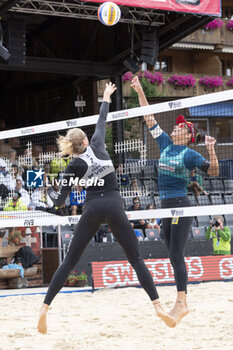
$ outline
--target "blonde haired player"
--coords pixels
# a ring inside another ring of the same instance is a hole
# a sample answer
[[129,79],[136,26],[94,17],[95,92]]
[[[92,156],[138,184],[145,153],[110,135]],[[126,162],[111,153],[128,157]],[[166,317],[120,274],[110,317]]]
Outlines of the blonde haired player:
[[[70,162],[65,171],[64,179],[69,183],[69,178],[72,173],[77,177],[87,179],[95,175],[95,170],[98,169],[98,176],[104,180],[104,186],[91,186],[87,188],[85,208],[81,217],[74,231],[74,236],[70,245],[69,250],[64,260],[55,273],[52,279],[41,309],[38,325],[38,331],[42,333],[47,333],[47,324],[46,319],[49,306],[56,295],[64,285],[69,273],[78,262],[85,248],[94,235],[101,223],[106,221],[117,240],[122,247],[130,263],[136,272],[139,281],[151,300],[155,308],[156,313],[169,327],[173,327],[177,324],[173,317],[166,313],[163,309],[160,303],[159,297],[150,273],[144,262],[139,250],[138,242],[133,229],[125,213],[117,182],[115,171],[108,153],[105,147],[106,119],[109,109],[110,97],[116,89],[115,84],[109,83],[106,86],[103,96],[103,102],[100,109],[100,113],[95,132],[90,141],[90,143],[85,133],[80,129],[69,130],[66,135],[58,140],[60,150],[63,155],[75,154],[75,158]],[[65,200],[70,190],[70,186],[63,186],[60,192],[50,191],[50,196],[56,206],[60,206]]]

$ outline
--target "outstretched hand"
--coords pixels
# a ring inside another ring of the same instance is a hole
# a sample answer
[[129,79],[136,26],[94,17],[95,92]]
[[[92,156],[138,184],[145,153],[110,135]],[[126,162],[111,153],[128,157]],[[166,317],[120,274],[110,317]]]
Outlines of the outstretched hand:
[[213,149],[216,142],[216,139],[208,135],[205,135],[205,144],[207,149],[210,150],[208,149]]
[[138,76],[136,76],[132,79],[131,83],[131,87],[138,93],[142,90],[142,87],[138,78]]
[[116,88],[115,84],[114,84],[111,82],[107,83],[106,82],[106,86],[105,89],[104,94],[109,94],[110,96],[114,93],[117,88]]

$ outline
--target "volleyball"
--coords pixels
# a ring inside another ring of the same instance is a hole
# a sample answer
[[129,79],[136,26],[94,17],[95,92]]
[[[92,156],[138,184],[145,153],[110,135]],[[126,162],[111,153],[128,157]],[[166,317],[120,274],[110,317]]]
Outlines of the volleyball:
[[100,6],[98,10],[98,18],[100,21],[102,23],[107,26],[112,26],[116,24],[120,19],[121,15],[121,11],[118,5],[112,2],[106,2],[101,5]]

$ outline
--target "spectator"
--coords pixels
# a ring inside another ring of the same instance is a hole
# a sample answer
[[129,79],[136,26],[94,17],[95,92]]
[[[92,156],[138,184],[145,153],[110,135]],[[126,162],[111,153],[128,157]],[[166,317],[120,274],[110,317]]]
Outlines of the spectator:
[[17,164],[13,164],[12,166],[13,170],[13,174],[12,178],[13,177],[14,184],[16,187],[16,180],[19,179],[23,182],[23,186],[24,184],[22,176],[22,172],[20,168],[19,170],[19,166]]
[[123,165],[121,162],[116,169],[116,171],[115,169],[116,174],[123,174]]
[[139,179],[136,178],[132,179],[131,184],[132,197],[133,196],[137,196],[137,197],[142,195],[142,192],[139,185],[138,184],[138,180]]
[[98,230],[96,235],[97,237],[97,242],[107,242],[108,238],[107,237],[109,233],[110,235],[111,231],[111,230],[108,224],[101,224]]
[[190,177],[188,187],[187,185],[188,190],[190,190],[194,192],[195,196],[199,196],[202,192],[204,195],[208,195],[208,193],[203,189],[202,184],[202,177],[201,175],[196,173],[196,169],[193,169],[190,174]]
[[44,173],[44,181],[46,184],[50,184],[52,180],[51,169],[50,163],[48,162],[46,162],[43,167]]
[[[143,219],[138,219],[140,220],[130,220],[131,223],[134,229],[143,229],[147,228],[147,221]],[[144,208],[140,205],[140,201],[139,197],[134,197],[133,200],[133,205],[131,206],[126,210],[131,211],[143,210]]]
[[30,201],[30,197],[28,193],[28,191],[23,188],[23,183],[22,179],[17,179],[16,182],[15,191],[19,193],[20,193],[21,197],[21,199],[25,205],[26,205],[28,209],[29,207]]
[[[65,203],[63,204],[62,205],[58,207],[54,207],[55,211],[54,213],[57,215],[64,216],[68,216],[69,214],[68,208],[67,207]],[[57,192],[59,191],[59,187],[56,182],[55,180],[55,184],[51,188]]]
[[46,211],[51,213],[55,213],[55,209],[52,201],[48,195],[47,192],[47,187],[45,187],[41,189],[40,188],[36,188],[32,194],[30,204],[29,206],[31,210],[37,210]]
[[216,255],[231,255],[231,231],[229,227],[227,226],[224,227],[224,221],[222,216],[216,216],[213,218],[215,219],[210,221],[210,225],[208,227],[206,231],[206,239],[213,239],[213,254]]
[[14,182],[12,178],[7,169],[5,161],[1,158],[0,159],[0,196],[3,200],[6,199],[9,193],[9,191],[14,189]]
[[70,201],[71,211],[71,215],[75,215],[80,214],[82,213],[83,207],[85,203],[86,195],[86,191],[83,187],[78,185],[78,186],[73,188],[72,192],[70,194]]
[[27,207],[21,199],[21,194],[18,192],[14,192],[12,196],[12,199],[9,200],[4,207],[3,211],[27,211]]
[[33,157],[32,152],[33,151],[29,148],[26,148],[24,151],[24,162],[23,167],[27,169],[31,169],[36,170],[34,169],[39,169],[39,166],[35,157]]
[[[23,201],[20,199],[21,195],[19,192],[15,191],[12,196],[12,197],[6,204],[3,209],[5,211],[27,211],[27,207]],[[15,245],[19,245],[20,244],[20,240],[22,237],[22,232],[20,228],[12,227],[14,228],[9,228],[9,237],[8,235],[9,242],[13,242]]]
[[[153,218],[147,220],[148,224],[148,228],[153,229],[157,229],[160,235],[161,228],[160,226],[161,222],[161,219],[157,219]],[[146,209],[151,210],[155,209],[154,205],[153,204],[149,204]]]
[[124,169],[124,168],[123,164],[119,164],[118,168],[116,170],[116,174],[120,174],[116,177],[120,178],[120,186],[124,186],[124,187],[128,186],[130,182],[129,177],[128,175],[123,173]]
[[[138,240],[139,241],[143,241],[144,237],[144,236],[138,229],[134,229],[134,230],[136,236]],[[135,227],[134,226],[132,222],[131,224],[133,228]]]
[[23,156],[21,161],[21,165],[23,169],[23,174],[22,172],[23,180],[26,182],[27,171],[30,170],[34,170],[39,169],[39,166],[37,162],[35,157],[32,156],[32,151],[30,148],[26,148],[24,151],[24,156]]
[[8,158],[10,165],[11,166],[13,166],[13,164],[19,165],[17,159],[16,160],[16,155],[17,153],[15,149],[10,148],[8,154],[7,158]]
[[69,162],[70,161],[63,158],[60,158],[59,155],[51,161],[50,165],[51,173],[51,177],[56,178],[58,177],[60,173],[63,173],[66,167]]

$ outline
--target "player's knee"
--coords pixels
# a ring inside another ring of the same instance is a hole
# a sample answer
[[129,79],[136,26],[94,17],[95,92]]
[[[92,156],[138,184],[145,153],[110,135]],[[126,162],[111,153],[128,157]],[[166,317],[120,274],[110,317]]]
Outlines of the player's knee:
[[170,251],[170,254],[169,254],[171,262],[172,262],[172,265],[175,265],[176,267],[176,265],[184,263],[184,259],[183,254],[180,254],[174,251]]
[[130,263],[132,266],[137,263],[143,260],[141,255],[139,253],[135,253],[130,256],[128,256],[128,259]]

